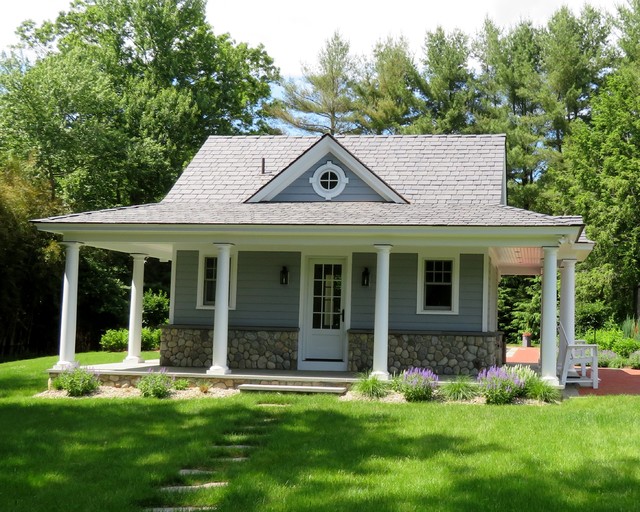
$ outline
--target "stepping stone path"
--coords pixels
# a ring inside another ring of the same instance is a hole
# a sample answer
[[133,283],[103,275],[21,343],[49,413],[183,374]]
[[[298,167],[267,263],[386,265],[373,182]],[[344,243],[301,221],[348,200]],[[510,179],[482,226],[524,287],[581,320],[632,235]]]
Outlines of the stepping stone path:
[[[230,482],[224,481],[214,481],[199,484],[189,485],[177,485],[161,487],[160,490],[167,492],[184,493],[206,489],[226,487]],[[168,506],[164,507],[147,508],[145,512],[189,512],[210,511],[217,510],[217,506]],[[279,418],[271,417],[261,419],[263,424],[257,425],[247,425],[237,428],[233,433],[247,431],[249,435],[256,436],[263,435],[268,427],[266,424],[274,422]],[[179,476],[210,476],[217,472],[213,470],[197,469],[184,468],[179,471]],[[250,450],[258,447],[254,445],[240,444],[227,444],[223,445],[211,445],[212,448],[220,450]],[[232,462],[230,463],[244,462],[250,459],[246,456],[235,456],[231,457],[220,457],[212,459],[212,461],[221,463]],[[261,407],[287,407],[291,404],[267,404],[256,404]]]
[[148,512],[187,512],[208,511],[212,511],[217,510],[217,507],[213,506],[198,507],[198,506],[193,507],[187,506],[180,506],[176,507],[159,507],[147,509]]
[[169,492],[188,492],[194,490],[206,489],[211,488],[220,487],[224,487],[228,485],[228,482],[224,481],[218,482],[209,482],[201,484],[193,485],[174,486],[170,486],[162,487],[161,490]]

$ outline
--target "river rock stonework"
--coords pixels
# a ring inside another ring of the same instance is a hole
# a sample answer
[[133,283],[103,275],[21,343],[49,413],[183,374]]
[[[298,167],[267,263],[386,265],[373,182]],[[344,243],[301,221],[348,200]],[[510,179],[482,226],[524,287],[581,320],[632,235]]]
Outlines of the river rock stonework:
[[[237,329],[231,328],[228,335],[228,350],[227,363],[230,369],[254,369],[297,370],[297,357],[298,333],[297,329],[293,330],[273,329]],[[162,331],[160,350],[160,364],[164,366],[187,367],[210,367],[212,363],[212,349],[213,329],[206,327],[182,326],[165,326]]]
[[[439,333],[389,333],[388,368],[391,373],[398,373],[412,366],[429,368],[439,375],[477,375],[480,369],[504,364],[502,335],[498,333],[447,334]],[[373,332],[349,332],[349,353],[348,370],[354,372],[363,372],[371,369],[373,362]]]

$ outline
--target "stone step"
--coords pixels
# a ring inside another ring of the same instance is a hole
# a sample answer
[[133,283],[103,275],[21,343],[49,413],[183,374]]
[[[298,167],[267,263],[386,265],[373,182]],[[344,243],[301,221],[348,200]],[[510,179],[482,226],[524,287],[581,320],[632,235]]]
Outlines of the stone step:
[[242,449],[253,449],[257,447],[253,445],[237,444],[235,445],[212,445],[211,448],[218,449],[234,450],[235,449],[241,450]]
[[215,472],[211,470],[193,469],[182,469],[179,471],[179,475],[183,476],[198,475],[210,475],[214,473]]
[[188,492],[212,488],[220,487],[224,487],[228,485],[229,482],[223,481],[221,482],[209,482],[201,484],[191,485],[187,485],[165,486],[160,489],[167,492]]
[[145,509],[146,512],[189,512],[210,511],[214,511],[218,508],[214,506],[178,506],[176,507],[158,507]]
[[284,393],[326,393],[343,394],[348,390],[344,387],[332,386],[308,386],[292,385],[248,384],[243,384],[236,387],[241,391],[279,392]]

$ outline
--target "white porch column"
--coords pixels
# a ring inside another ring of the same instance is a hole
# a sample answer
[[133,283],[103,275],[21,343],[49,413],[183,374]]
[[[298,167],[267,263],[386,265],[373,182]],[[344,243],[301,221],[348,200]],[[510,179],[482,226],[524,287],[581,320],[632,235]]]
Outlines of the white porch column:
[[206,374],[221,375],[229,373],[229,369],[227,365],[228,335],[229,290],[230,278],[230,251],[232,244],[221,243],[213,244],[218,248],[215,303],[213,346],[212,365]]
[[61,312],[60,343],[59,361],[53,369],[62,370],[78,365],[75,361],[76,328],[77,312],[77,297],[79,262],[79,250],[82,243],[70,241],[61,243],[66,247],[66,256],[65,269],[63,281],[63,292]]
[[383,380],[388,380],[389,376],[388,367],[388,334],[389,312],[389,277],[391,245],[375,245],[377,253],[376,278],[375,310],[374,333],[373,362],[372,374]]
[[[575,271],[576,259],[563,259],[561,266],[560,314],[561,334],[561,340],[566,335],[566,343],[573,343],[575,340]],[[559,363],[562,364],[566,350],[565,346],[561,342],[559,353]]]
[[553,384],[558,384],[556,365],[557,361],[556,350],[557,308],[557,261],[558,247],[543,247],[544,259],[542,284],[541,347],[541,375],[542,379]]
[[143,306],[144,267],[146,255],[140,254],[131,254],[133,261],[129,325],[128,354],[124,361],[128,363],[143,363],[144,359],[141,356],[141,338]]

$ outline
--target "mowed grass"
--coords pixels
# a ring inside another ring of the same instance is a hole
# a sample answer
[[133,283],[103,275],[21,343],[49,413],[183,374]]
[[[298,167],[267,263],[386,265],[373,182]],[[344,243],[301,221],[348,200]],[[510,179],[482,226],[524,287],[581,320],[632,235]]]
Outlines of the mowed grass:
[[[394,404],[340,401],[334,396],[239,395],[223,399],[171,400],[37,399],[15,390],[0,399],[0,511],[137,511],[160,505],[217,505],[220,511],[374,511],[595,510],[636,510],[640,501],[640,397],[582,397],[551,406],[492,406],[430,403]],[[208,480],[228,480],[227,487],[177,495],[161,492],[160,486]],[[225,456],[224,443],[250,445],[254,448],[233,450],[234,455],[248,455],[248,462],[232,463],[217,460]],[[0,383],[4,386],[17,365],[52,365],[41,360],[0,364]],[[179,470],[187,467],[217,471],[209,477],[178,477]],[[290,407],[262,407],[262,403],[286,403]],[[32,386],[36,377],[23,377]]]

